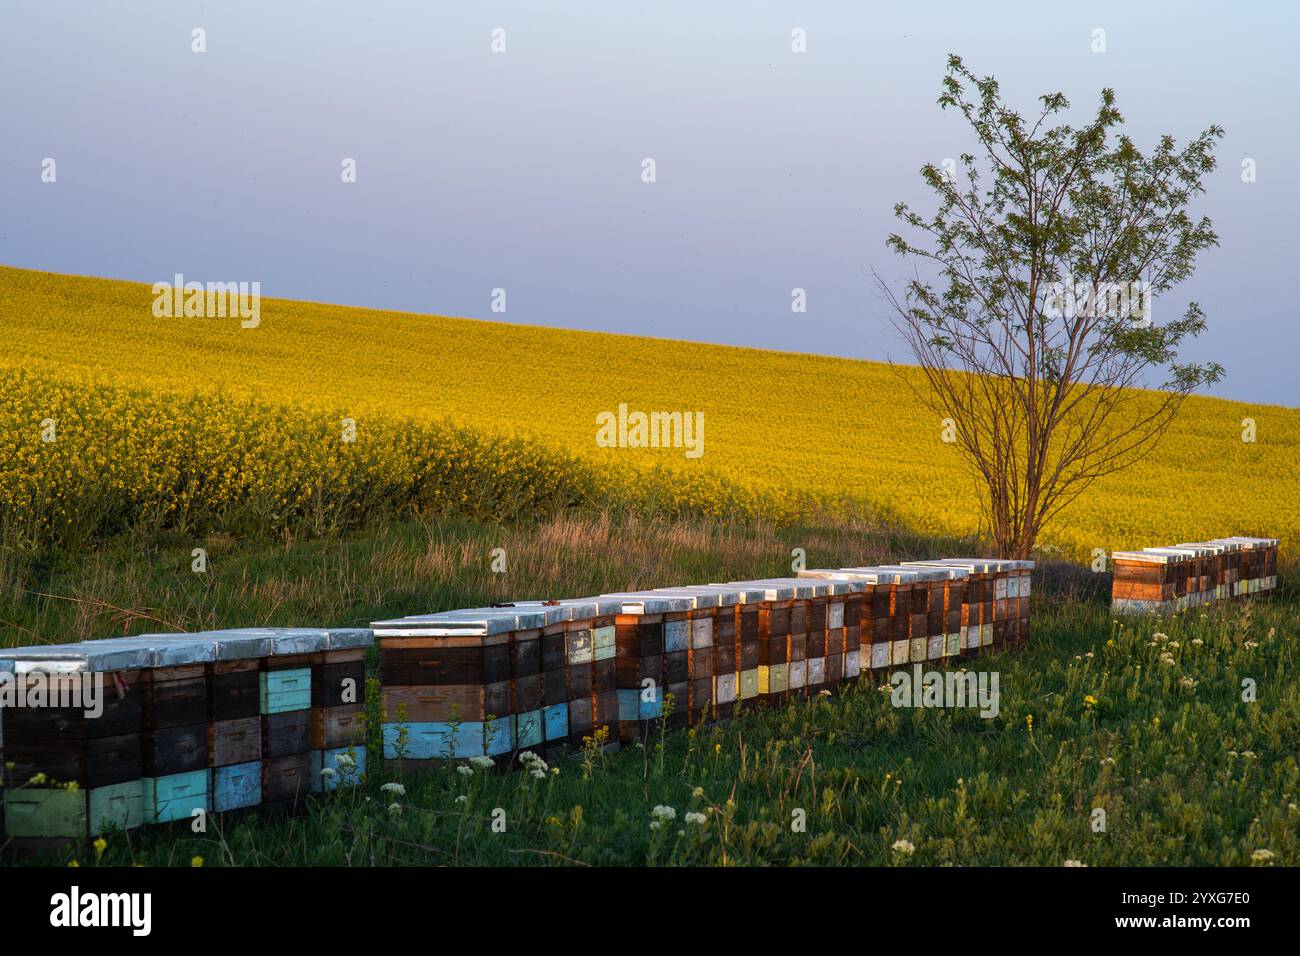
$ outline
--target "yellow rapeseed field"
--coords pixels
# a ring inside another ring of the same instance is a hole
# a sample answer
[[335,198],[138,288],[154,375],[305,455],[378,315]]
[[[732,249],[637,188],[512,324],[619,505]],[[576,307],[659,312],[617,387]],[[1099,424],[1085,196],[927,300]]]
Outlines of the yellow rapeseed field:
[[[162,525],[278,524],[303,517],[320,525],[347,525],[353,515],[431,506],[498,518],[558,504],[633,500],[673,511],[740,512],[786,522],[812,507],[877,508],[921,531],[970,532],[979,525],[975,487],[934,416],[917,404],[897,370],[878,363],[263,298],[257,328],[243,328],[237,318],[155,318],[149,285],[0,267],[0,500],[7,522],[40,533],[126,527],[143,517]],[[1076,552],[1238,533],[1269,533],[1291,538],[1300,525],[1300,410],[1194,397],[1156,453],[1131,470],[1097,485],[1046,532],[1044,542]],[[598,416],[629,411],[704,413],[703,454],[695,459],[682,448],[600,447]],[[1255,420],[1256,442],[1241,441],[1244,418]]]

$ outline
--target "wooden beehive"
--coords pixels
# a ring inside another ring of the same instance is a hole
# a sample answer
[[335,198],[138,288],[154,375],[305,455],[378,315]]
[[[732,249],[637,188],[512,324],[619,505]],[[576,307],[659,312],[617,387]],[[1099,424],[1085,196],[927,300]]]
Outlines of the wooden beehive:
[[1210,543],[1221,544],[1234,544],[1240,546],[1240,575],[1238,596],[1267,594],[1277,588],[1277,570],[1280,539],[1237,536],[1216,540]]
[[686,707],[689,701],[676,695],[685,693],[689,697],[686,687],[689,660],[690,616],[694,601],[686,596],[672,596],[653,591],[640,591],[599,595],[600,600],[618,601],[620,606],[616,619],[616,680],[617,724],[603,718],[620,741],[636,741],[654,731],[663,715],[671,669],[677,692],[674,696],[673,710]]
[[[74,698],[64,698],[67,706],[7,707],[0,710],[7,765],[5,836],[23,847],[37,849],[45,845],[83,841],[113,826],[128,828],[146,822],[143,758],[143,720],[144,686],[156,655],[138,645],[122,646],[108,640],[53,646],[0,650],[16,683],[26,693],[53,681]],[[102,710],[97,717],[86,711],[84,691],[96,687]]]
[[[718,604],[715,610],[712,630],[713,646],[710,654],[712,667],[713,721],[725,721],[732,717],[739,702],[757,698],[757,665],[764,589],[733,584],[711,584],[673,589],[688,593],[706,593],[717,597]],[[752,660],[752,681],[744,678],[745,664]],[[753,692],[749,697],[741,697],[750,684]]]
[[[581,748],[600,726],[609,726],[611,741],[617,741],[617,700],[616,619],[623,605],[620,600],[591,597],[565,600],[514,602],[520,608],[557,608],[560,620],[549,620],[542,630],[541,653],[542,719],[542,748],[549,751],[570,748]],[[530,736],[519,734],[519,746],[523,748],[531,746]]]
[[707,724],[714,719],[713,701],[714,689],[714,635],[718,616],[734,615],[736,594],[706,587],[656,588],[655,593],[688,600],[692,606],[687,616],[689,626],[683,642],[675,638],[665,644],[668,689],[675,701],[673,719],[692,726]]
[[1153,550],[1113,553],[1112,612],[1121,614],[1166,613],[1181,608],[1186,594],[1191,559],[1186,552]]
[[[910,662],[914,652],[914,641],[918,660],[925,660],[928,652],[928,600],[924,606],[915,592],[922,586],[922,569],[898,567],[862,567],[833,569],[811,569],[800,572],[800,577],[857,583],[863,587],[862,650],[870,643],[870,669],[883,670]],[[870,613],[870,638],[868,642],[866,622]],[[924,607],[925,611],[914,615],[914,606]],[[937,579],[942,575],[931,575]]]
[[[379,646],[384,724],[382,729],[385,761],[408,760],[416,764],[482,756],[507,759],[516,748],[519,698],[511,684],[522,676],[528,689],[534,676],[540,689],[542,633],[548,625],[562,623],[569,612],[560,607],[540,605],[526,608],[506,607],[452,611],[377,622],[372,625]],[[577,692],[592,699],[592,665],[589,654],[582,654],[583,663],[576,665]],[[523,696],[526,729],[541,706],[530,689]]]

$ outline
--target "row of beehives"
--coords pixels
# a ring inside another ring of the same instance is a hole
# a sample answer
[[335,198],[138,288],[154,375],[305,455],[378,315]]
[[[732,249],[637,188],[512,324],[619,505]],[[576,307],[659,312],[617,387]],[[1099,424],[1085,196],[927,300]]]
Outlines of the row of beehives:
[[660,718],[680,725],[729,719],[738,706],[779,702],[834,688],[868,670],[947,659],[1022,645],[1028,635],[1031,561],[949,559],[878,567],[803,571],[798,577],[659,589],[559,601],[536,601],[410,617],[372,623],[380,649],[384,758],[417,761],[480,756],[504,757],[515,751],[638,739]]
[[1113,553],[1112,610],[1117,613],[1164,613],[1224,600],[1270,592],[1277,588],[1278,539],[1235,536],[1203,542],[1188,542],[1169,547]]
[[8,839],[35,843],[91,838],[108,830],[194,818],[196,811],[219,812],[290,806],[305,794],[352,781],[364,770],[364,655],[374,639],[371,630],[248,629],[107,639],[75,644],[1,650],[0,665],[8,697],[0,711],[0,749],[6,769],[2,826]]

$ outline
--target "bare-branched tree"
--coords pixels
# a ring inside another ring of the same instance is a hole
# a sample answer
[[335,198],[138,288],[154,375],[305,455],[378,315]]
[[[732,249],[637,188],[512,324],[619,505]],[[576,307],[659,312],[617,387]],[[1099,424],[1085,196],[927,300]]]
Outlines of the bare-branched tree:
[[[921,175],[939,199],[938,211],[927,219],[900,202],[895,216],[924,236],[917,245],[895,234],[887,242],[896,252],[923,260],[900,298],[877,275],[877,282],[894,311],[894,321],[924,373],[916,394],[951,424],[951,437],[979,475],[992,539],[1004,557],[1028,557],[1042,528],[1096,480],[1124,468],[1152,451],[1189,393],[1222,377],[1222,366],[1180,361],[1179,346],[1205,329],[1205,316],[1194,302],[1176,320],[1154,322],[1151,301],[1191,274],[1197,254],[1218,242],[1210,220],[1191,218],[1186,209],[1215,165],[1214,146],[1223,130],[1213,125],[1180,150],[1167,134],[1147,156],[1115,128],[1123,123],[1112,90],[1103,90],[1096,117],[1086,126],[1050,125],[1069,104],[1061,93],[1044,95],[1032,125],[1004,104],[994,78],[976,76],[952,55],[938,104],[959,111],[975,133],[983,157],[966,154],[942,168],[926,164]],[[1142,389],[1152,371],[1167,377],[1158,390]]]

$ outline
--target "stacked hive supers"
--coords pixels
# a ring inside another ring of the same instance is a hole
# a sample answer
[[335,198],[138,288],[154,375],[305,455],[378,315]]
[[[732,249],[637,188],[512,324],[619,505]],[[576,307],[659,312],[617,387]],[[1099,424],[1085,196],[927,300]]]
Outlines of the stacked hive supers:
[[1153,614],[1173,612],[1218,601],[1254,595],[1267,595],[1277,587],[1278,539],[1236,536],[1200,542],[1187,542],[1165,548],[1151,548],[1135,551],[1113,553],[1112,611],[1117,614]]
[[[365,649],[372,641],[368,630],[250,629],[189,634],[163,634],[0,651],[3,668],[30,689],[56,681],[69,694],[61,706],[4,707],[0,719],[6,746],[5,834],[11,839],[34,844],[83,840],[108,830],[191,818],[196,811],[219,812],[291,805],[307,793],[353,780],[365,769],[363,710]],[[88,713],[82,685],[94,686],[102,711]]]
[[385,760],[423,762],[484,756],[505,762],[517,751],[636,741],[655,731],[660,720],[692,726],[730,719],[742,707],[800,698],[852,682],[865,670],[1018,647],[1027,639],[1030,562],[950,559],[868,568],[824,569],[800,572],[799,576],[624,592],[560,601],[532,601],[374,622],[380,652]]

